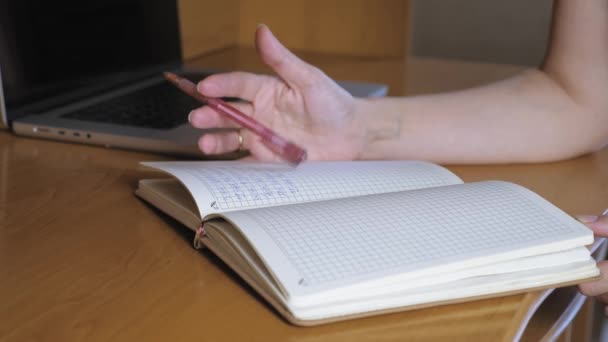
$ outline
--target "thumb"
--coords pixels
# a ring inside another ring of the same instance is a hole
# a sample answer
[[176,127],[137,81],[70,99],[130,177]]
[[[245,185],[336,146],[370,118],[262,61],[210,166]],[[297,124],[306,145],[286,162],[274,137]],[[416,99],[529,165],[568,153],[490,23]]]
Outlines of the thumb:
[[586,224],[590,228],[594,231],[595,235],[604,237],[608,237],[608,209],[602,215],[598,216],[591,215],[577,216],[578,220]]
[[320,72],[317,68],[303,61],[286,48],[283,44],[281,44],[266,25],[261,24],[256,28],[255,41],[255,45],[258,53],[262,60],[266,64],[282,78],[289,86],[304,87],[313,84]]

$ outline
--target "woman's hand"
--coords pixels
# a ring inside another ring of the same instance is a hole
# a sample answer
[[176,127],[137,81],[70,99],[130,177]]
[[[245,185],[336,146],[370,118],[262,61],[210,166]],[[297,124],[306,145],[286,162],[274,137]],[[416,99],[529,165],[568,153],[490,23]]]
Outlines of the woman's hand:
[[[284,47],[273,35],[267,26],[260,25],[256,31],[256,48],[261,59],[277,73],[278,77],[240,72],[233,72],[209,76],[198,84],[198,90],[203,94],[210,97],[236,97],[248,102],[231,103],[244,113],[253,117],[285,138],[305,148],[310,160],[347,160],[359,158],[366,143],[366,127],[357,116],[357,100],[317,68],[301,60]],[[237,132],[223,132],[203,135],[199,141],[199,147],[205,154],[221,154],[237,150],[239,146],[239,137]],[[197,128],[230,127],[239,128],[234,122],[220,115],[206,105],[191,112],[189,119],[192,125]],[[243,148],[248,149],[254,158],[265,161],[272,161],[280,159],[262,144],[259,137],[247,130],[241,130]]]
[[[605,305],[608,304],[608,261],[601,261],[597,263],[601,273],[601,279],[593,282],[584,283],[579,285],[579,289],[584,295],[597,298],[596,299]],[[602,216],[580,216],[579,220],[583,222],[594,231],[595,235],[604,237],[608,237],[608,210],[606,210]],[[604,314],[608,317],[608,307],[604,306]]]

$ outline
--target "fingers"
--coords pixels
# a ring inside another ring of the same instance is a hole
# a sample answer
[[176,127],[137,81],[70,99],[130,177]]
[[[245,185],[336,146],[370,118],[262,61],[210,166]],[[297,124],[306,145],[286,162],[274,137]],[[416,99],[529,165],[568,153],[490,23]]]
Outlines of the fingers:
[[240,131],[236,130],[231,132],[221,132],[204,134],[199,140],[199,147],[203,153],[211,155],[228,153],[237,151],[240,149],[247,149],[245,143],[246,131]]
[[579,284],[579,288],[582,293],[587,296],[593,297],[608,293],[608,261],[601,261],[597,263],[598,268],[600,269],[601,279],[595,281]]
[[233,152],[240,150],[248,150],[251,155],[242,159],[245,161],[263,161],[276,162],[281,161],[280,157],[276,155],[266,147],[264,145],[257,136],[247,130],[244,129],[228,132],[206,133],[198,140],[199,147],[204,154],[210,155],[223,154]]
[[[608,304],[608,261],[601,261],[596,264],[600,270],[601,279],[591,282],[579,284],[579,289],[581,293],[587,296],[594,297],[600,302],[605,305]],[[586,215],[576,217],[581,221],[594,231],[595,235],[599,236],[608,237],[608,209],[601,215]],[[604,307],[604,315],[608,317],[608,307]]]
[[[240,130],[217,132],[209,132],[203,135],[198,141],[199,149],[204,153],[209,155],[222,154],[234,152],[240,149],[249,150],[256,160],[273,161],[280,160],[277,156],[263,145],[258,137],[246,129],[242,129],[232,120],[218,113],[213,109],[207,106],[203,106],[194,110],[189,114],[188,119],[193,127],[200,128],[234,128]],[[234,102],[230,104],[247,115],[252,115],[253,111],[253,104],[242,102]]]
[[608,237],[608,209],[603,214],[598,216],[594,215],[585,215],[577,217],[580,221],[584,223],[590,228],[594,231],[595,235],[604,237]]
[[236,97],[251,102],[255,99],[257,93],[263,86],[269,82],[277,82],[275,78],[265,75],[260,75],[244,72],[228,72],[230,73],[215,74],[207,77],[198,83],[197,90],[207,97]]
[[[238,128],[239,126],[231,119],[219,113],[210,107],[205,106],[192,110],[189,115],[188,119],[191,125],[196,128],[215,128],[219,127],[228,128]],[[253,107],[251,104],[243,102],[232,102],[229,104],[247,115],[252,115],[253,111]]]
[[[268,27],[260,25],[256,31],[256,47],[261,58],[270,67],[291,87],[306,87],[316,84],[322,79],[329,79],[325,74],[315,67],[301,60],[281,44],[274,36]],[[197,84],[197,88],[203,95],[211,97],[234,97],[253,102],[260,89],[273,83],[277,84],[282,83],[275,78],[267,75],[260,75],[244,72],[231,72],[208,76]]]
[[258,52],[264,63],[271,67],[281,78],[291,86],[305,87],[314,84],[319,76],[325,75],[315,67],[303,61],[291,52],[277,40],[268,27],[264,25],[259,25],[256,31],[255,38],[255,45]]
[[238,160],[238,161],[245,162],[255,162],[260,161],[257,158],[251,155],[248,155],[239,159]]

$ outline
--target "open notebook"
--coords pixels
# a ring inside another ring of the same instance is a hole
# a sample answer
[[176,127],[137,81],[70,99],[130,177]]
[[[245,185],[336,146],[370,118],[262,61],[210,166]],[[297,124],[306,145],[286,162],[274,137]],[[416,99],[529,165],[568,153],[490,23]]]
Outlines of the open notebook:
[[593,243],[593,234],[589,229],[533,192],[512,183],[492,181],[465,184],[453,173],[435,164],[412,161],[307,162],[294,169],[288,165],[233,162],[147,162],[142,164],[169,173],[173,178],[140,180],[136,194],[195,231],[197,244],[205,245],[223,260],[291,322],[301,325],[309,325],[362,316],[487,297],[575,283],[598,276],[599,272],[585,245]]

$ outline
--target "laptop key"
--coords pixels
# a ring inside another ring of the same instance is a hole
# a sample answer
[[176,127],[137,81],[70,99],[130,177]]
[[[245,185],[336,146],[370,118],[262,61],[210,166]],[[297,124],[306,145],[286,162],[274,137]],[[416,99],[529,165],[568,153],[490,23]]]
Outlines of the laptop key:
[[193,109],[200,106],[200,104],[167,83],[162,83],[129,93],[121,96],[64,114],[63,118],[115,124],[160,129],[170,129],[187,122],[187,115]]

